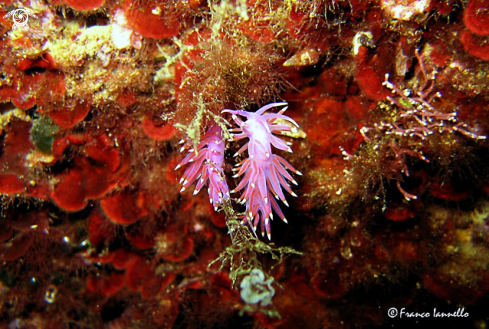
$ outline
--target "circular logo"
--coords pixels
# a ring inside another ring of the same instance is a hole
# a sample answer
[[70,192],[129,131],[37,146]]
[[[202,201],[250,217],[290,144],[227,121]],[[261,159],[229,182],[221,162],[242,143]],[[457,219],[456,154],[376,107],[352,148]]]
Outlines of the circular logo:
[[390,318],[393,318],[397,316],[398,312],[399,311],[395,308],[393,307],[389,309],[387,313]]
[[22,28],[27,25],[29,13],[25,10],[26,9],[21,8],[13,11],[12,16],[14,25],[18,28]]
[[32,16],[37,18],[38,17],[34,14],[28,9],[22,7],[17,9],[16,9],[9,12],[3,17],[5,18],[12,17],[13,23],[13,29],[20,29],[27,30],[28,28],[27,24],[29,16]]

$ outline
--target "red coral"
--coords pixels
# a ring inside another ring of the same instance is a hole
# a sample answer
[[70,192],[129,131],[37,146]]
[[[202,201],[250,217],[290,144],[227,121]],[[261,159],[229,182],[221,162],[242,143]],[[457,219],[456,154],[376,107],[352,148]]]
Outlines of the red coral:
[[474,33],[480,35],[489,35],[489,0],[471,0],[465,10],[464,15],[464,22],[467,28]]
[[134,93],[129,90],[125,90],[124,92],[120,94],[117,98],[117,103],[122,106],[127,107],[134,105],[136,102],[136,98],[134,94]]
[[238,294],[237,290],[232,290],[232,281],[227,273],[221,273],[216,273],[211,276],[209,280],[212,286],[212,288],[218,291],[220,298],[221,303],[236,303],[238,298]]
[[275,3],[272,5],[255,0],[247,0],[248,12],[251,17],[246,20],[242,20],[237,24],[237,28],[244,34],[250,37],[254,40],[264,42],[269,42],[275,39],[275,34],[273,30],[273,24],[270,13],[271,11],[275,11],[279,8]]
[[221,228],[226,227],[226,218],[224,212],[218,212],[214,211],[213,205],[210,202],[208,205],[208,211],[210,215],[210,219],[213,224],[217,227]]
[[388,219],[392,221],[404,221],[406,220],[414,217],[416,213],[414,208],[413,210],[413,208],[412,204],[406,205],[408,204],[405,204],[389,202],[384,212],[384,216]]
[[96,248],[106,241],[110,241],[115,235],[114,225],[109,222],[97,210],[90,215],[88,219],[88,234],[89,240],[92,246]]
[[56,69],[56,65],[53,58],[49,53],[45,53],[45,54],[37,58],[33,59],[23,59],[19,61],[17,65],[20,69],[24,71],[33,67],[49,69]]
[[126,238],[130,241],[132,245],[139,249],[150,249],[154,247],[155,243],[154,234],[155,236],[156,232],[152,231],[146,234],[140,231],[144,229],[143,225],[138,225],[142,223],[140,222],[133,226],[128,230],[126,232]]
[[139,256],[133,256],[131,260],[128,262],[125,274],[125,279],[127,288],[132,291],[136,292],[144,283],[154,277],[154,269],[153,265],[141,257]]
[[89,199],[96,199],[105,195],[122,181],[121,173],[115,171],[119,168],[121,162],[118,150],[110,146],[110,140],[104,135],[100,135],[93,139],[88,137],[72,135],[60,140],[56,140],[53,146],[53,154],[59,157],[63,154],[64,149],[70,144],[79,145],[83,144],[87,138],[89,140],[83,150],[87,157],[77,156],[74,159],[75,166],[67,171],[57,175],[56,178],[58,182],[55,186],[51,194],[52,199],[59,207],[69,211],[79,211],[85,207]]
[[385,78],[385,74],[390,71],[384,58],[389,57],[386,50],[369,58],[367,54],[368,50],[366,47],[361,46],[359,49],[359,53],[357,57],[358,62],[356,72],[356,81],[367,97],[375,101],[385,100],[392,93],[383,84]]
[[0,258],[3,261],[13,261],[25,255],[33,242],[33,239],[31,235],[27,233],[21,233],[16,236],[5,244],[0,244]]
[[179,177],[174,169],[178,164],[181,160],[182,159],[176,158],[172,158],[168,163],[166,167],[166,178],[169,182],[174,183],[178,183]]
[[30,136],[31,123],[16,119],[12,119],[4,131],[6,134],[0,154],[0,190],[6,193],[16,193],[24,191],[24,183],[30,176],[30,170],[24,166],[26,156],[33,148]]
[[[12,101],[18,108],[25,109],[29,109],[38,103],[38,105],[44,105],[48,107],[52,106],[53,102],[58,101],[58,96],[65,93],[64,80],[64,75],[51,70],[56,69],[56,65],[53,58],[48,52],[43,55],[32,59],[22,59],[14,66],[10,66],[8,70],[13,76],[4,82],[0,88],[0,102],[7,101]],[[45,73],[34,73],[22,72],[33,68],[48,69]]]
[[79,135],[68,135],[67,137],[55,139],[53,143],[52,152],[53,156],[60,158],[63,154],[67,147],[71,145],[82,145],[86,142],[87,138],[87,136]]
[[84,120],[88,114],[90,110],[91,105],[89,101],[83,101],[74,103],[70,102],[65,106],[55,108],[49,112],[50,117],[59,125],[65,128],[72,128],[78,123]]
[[157,39],[166,38],[170,38],[177,35],[181,28],[179,20],[177,15],[170,10],[174,9],[174,4],[159,1],[153,0],[145,1],[143,4],[137,1],[131,0],[125,0],[124,5],[125,14],[129,26],[145,37]]
[[172,271],[164,276],[157,275],[147,281],[139,287],[141,293],[146,299],[150,299],[154,298],[157,294],[163,290],[175,279],[176,276]]
[[104,198],[100,202],[100,203],[105,214],[110,220],[117,224],[127,225],[135,223],[139,218],[147,214],[147,211],[143,203],[144,195],[130,192],[124,192]]
[[454,0],[432,0],[426,12],[430,12],[434,9],[438,11],[441,15],[447,15],[451,13],[454,9],[455,4],[456,6],[456,1]]
[[489,42],[486,38],[477,36],[472,34],[468,31],[463,31],[461,35],[461,41],[463,46],[465,50],[475,57],[485,60],[489,60]]
[[[0,8],[0,32],[2,35],[7,32],[7,31],[12,29],[13,21],[7,16],[8,12]],[[8,1],[3,1],[2,5],[5,6],[9,5],[13,3],[13,1],[7,0]],[[1,46],[3,44],[1,43],[0,43]]]
[[147,136],[153,139],[161,141],[168,141],[176,134],[176,130],[171,123],[166,123],[159,119],[156,122],[149,117],[146,117],[143,122],[142,125],[144,131]]
[[[304,36],[317,36],[319,30],[325,26],[322,23],[317,25],[311,24],[311,20],[308,13],[300,9],[298,5],[294,5],[291,10],[289,16],[287,20],[287,24],[288,30],[290,35],[300,41],[305,45],[312,48],[324,49],[330,46],[330,42],[324,37],[320,38],[313,38],[317,40],[307,40],[308,42],[304,41]],[[319,39],[321,40],[319,43]]]
[[97,8],[103,5],[105,1],[106,0],[65,0],[63,1],[71,7],[77,10],[92,10]]
[[60,99],[63,99],[66,91],[66,86],[64,78],[64,74],[53,71],[47,71],[44,75],[43,85],[42,83],[43,88],[37,95],[38,112],[42,113],[51,111],[54,105],[58,103]]
[[187,81],[201,81],[202,77],[194,67],[197,65],[205,65],[204,62],[205,50],[198,46],[201,43],[205,42],[211,38],[211,30],[204,30],[202,31],[194,31],[184,38],[183,43],[185,46],[189,46],[182,55],[180,60],[175,64],[175,98],[180,108],[177,113],[179,115],[174,119],[177,121],[189,122],[196,112],[191,106],[188,106],[188,100],[192,98],[191,94],[192,90],[188,85]]
[[77,158],[78,167],[73,168],[68,171],[57,176],[58,184],[56,184],[51,194],[53,201],[61,208],[68,211],[78,211],[82,209],[87,205],[88,199],[98,198],[104,195],[118,184],[114,181],[113,182],[104,170],[91,165],[86,158]]
[[11,222],[5,222],[0,225],[0,242],[3,242],[8,240],[12,237],[14,232],[12,227]]
[[430,54],[429,52],[429,57],[434,64],[439,67],[443,67],[447,65],[450,59],[449,51],[448,50],[446,46],[446,45],[441,42],[435,42],[428,45],[432,48]]
[[87,205],[86,194],[82,184],[84,179],[82,170],[78,168],[74,168],[66,172],[61,174],[56,177],[60,183],[56,184],[51,194],[53,201],[61,208],[67,211],[78,211],[82,209]]
[[132,253],[128,253],[126,250],[122,249],[117,249],[114,253],[115,255],[112,264],[116,269],[123,270],[127,267],[129,263],[134,256]]
[[117,178],[110,176],[106,168],[94,165],[91,164],[88,159],[84,158],[78,158],[77,165],[83,168],[83,185],[85,192],[85,197],[88,199],[97,199],[107,194],[112,189],[117,186]]
[[302,127],[307,134],[308,138],[316,143],[314,153],[317,147],[317,152],[332,154],[340,154],[340,146],[351,152],[360,145],[363,140],[362,136],[358,133],[358,129],[359,122],[366,117],[370,103],[363,100],[357,96],[348,96],[345,102],[338,97],[319,96],[324,93],[322,88],[313,87],[313,90],[304,90],[305,97],[310,98],[306,95],[313,96],[314,100],[301,106],[314,109],[314,120],[303,120],[304,123]]
[[182,261],[186,259],[192,254],[194,246],[193,240],[187,235],[177,230],[176,226],[171,226],[167,228],[166,232],[158,234],[156,238],[156,249],[159,255],[163,258],[170,261],[177,262]]
[[34,147],[31,141],[31,123],[14,118],[10,122],[4,129],[5,137],[0,155],[0,193],[9,194],[13,194],[27,192],[27,194],[40,199],[48,198],[50,193],[50,189],[47,182],[36,176],[32,169],[31,163],[25,164],[26,160],[33,154],[35,154]]
[[0,102],[11,101],[13,102],[15,106],[21,109],[29,109],[33,107],[36,103],[36,93],[40,87],[44,79],[44,75],[40,74],[35,74],[31,75],[26,75],[14,78],[12,87],[4,87],[0,89]]
[[17,177],[16,175],[8,174],[0,174],[0,193],[8,194],[12,194],[19,193],[23,192],[25,188],[24,182]]
[[312,278],[311,282],[317,294],[322,297],[334,299],[339,297],[343,295],[347,292],[349,287],[347,283],[340,277],[341,270],[336,269],[334,270],[329,270],[319,273]]
[[104,295],[111,295],[116,293],[123,288],[125,283],[124,278],[124,274],[120,273],[111,273],[108,277],[104,277],[92,275],[88,277],[87,284],[87,289],[92,292],[96,293],[100,293]]
[[112,142],[107,136],[102,134],[97,136],[93,143],[87,144],[84,150],[84,154],[89,158],[97,162],[106,167],[109,171],[114,172],[118,169],[121,163],[119,151],[111,146]]

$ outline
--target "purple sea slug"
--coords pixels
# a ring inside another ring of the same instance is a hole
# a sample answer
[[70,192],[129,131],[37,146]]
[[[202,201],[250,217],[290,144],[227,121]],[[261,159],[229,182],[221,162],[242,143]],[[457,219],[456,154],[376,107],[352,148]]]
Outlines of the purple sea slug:
[[180,194],[184,191],[192,184],[198,180],[193,194],[196,195],[209,180],[208,192],[210,201],[216,211],[219,205],[223,203],[223,200],[229,199],[229,189],[225,180],[225,176],[223,171],[224,159],[225,143],[222,129],[216,125],[212,125],[205,134],[201,136],[200,142],[196,150],[192,149],[191,142],[187,142],[180,150],[189,149],[186,157],[176,166],[175,171],[185,165],[190,164],[180,180],[181,187]]
[[[271,103],[261,108],[255,113],[242,110],[231,110],[227,109],[222,111],[232,114],[233,119],[239,127],[231,130],[235,141],[246,138],[250,140],[234,155],[236,156],[247,150],[249,157],[237,164],[234,170],[238,172],[232,177],[244,176],[239,184],[231,193],[244,189],[239,201],[246,204],[246,214],[242,219],[243,224],[249,224],[255,233],[259,222],[262,235],[266,232],[268,239],[271,239],[270,221],[273,217],[272,210],[285,222],[287,221],[275,199],[279,199],[288,206],[282,188],[295,197],[296,195],[291,189],[287,181],[298,184],[286,170],[289,170],[299,175],[303,175],[280,156],[273,154],[271,146],[284,151],[292,152],[290,144],[272,134],[297,130],[298,124],[288,116],[283,115],[287,108],[287,103]],[[270,108],[285,106],[277,113],[264,113]],[[240,117],[246,118],[245,122]]]

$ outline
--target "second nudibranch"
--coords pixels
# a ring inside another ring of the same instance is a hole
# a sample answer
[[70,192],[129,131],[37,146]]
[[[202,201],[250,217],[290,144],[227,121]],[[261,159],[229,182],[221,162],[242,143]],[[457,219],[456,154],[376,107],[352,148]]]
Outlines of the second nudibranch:
[[[280,200],[288,206],[282,188],[292,195],[296,196],[287,181],[297,185],[297,183],[287,170],[302,176],[295,168],[279,155],[273,154],[272,145],[278,149],[292,153],[289,143],[272,134],[282,132],[297,131],[298,125],[294,120],[282,114],[287,110],[287,103],[271,103],[261,108],[256,112],[249,112],[242,110],[231,110],[227,109],[223,111],[232,114],[233,119],[239,127],[232,129],[234,141],[246,138],[250,140],[234,155],[236,156],[248,150],[248,157],[236,165],[234,171],[238,172],[232,177],[243,177],[232,193],[244,189],[240,198],[241,202],[246,204],[246,213],[242,220],[242,224],[249,224],[255,233],[259,223],[262,235],[266,232],[268,239],[271,239],[270,221],[273,217],[272,209],[285,223],[287,221],[276,200]],[[275,107],[284,107],[277,113],[264,113],[268,110]],[[241,117],[246,118],[244,122]]]
[[186,143],[181,150],[189,149],[186,157],[176,166],[175,170],[185,165],[189,164],[180,181],[182,185],[180,193],[184,192],[194,182],[198,180],[193,194],[196,195],[209,180],[208,189],[209,199],[215,210],[222,204],[224,200],[229,199],[229,190],[223,170],[224,162],[225,143],[222,129],[216,125],[212,125],[201,138],[196,151],[191,146],[191,142]]

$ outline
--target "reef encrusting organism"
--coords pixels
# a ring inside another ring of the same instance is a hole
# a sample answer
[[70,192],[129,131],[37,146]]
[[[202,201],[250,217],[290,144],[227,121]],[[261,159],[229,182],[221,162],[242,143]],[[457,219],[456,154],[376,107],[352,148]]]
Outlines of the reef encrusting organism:
[[[185,34],[178,45],[180,49],[179,58],[175,66],[175,97],[176,101],[175,121],[186,127],[185,132],[191,139],[198,139],[195,130],[191,123],[195,116],[195,109],[205,108],[211,114],[218,115],[223,108],[248,108],[257,104],[263,104],[272,99],[277,99],[280,91],[285,90],[288,85],[285,79],[285,71],[282,66],[285,59],[286,53],[280,42],[260,42],[237,32],[236,27],[244,27],[240,24],[247,19],[246,2],[240,1],[243,6],[224,1],[217,4],[210,4],[211,17],[202,28]],[[206,127],[200,124],[199,128]],[[207,113],[206,118],[211,119]]]
[[267,307],[272,305],[272,299],[275,294],[275,290],[272,285],[274,281],[273,277],[265,279],[265,275],[262,270],[258,269],[253,269],[248,275],[244,277],[240,284],[240,295],[242,300],[247,304],[245,308],[250,308],[251,310],[253,306],[256,305],[260,307]]
[[[355,155],[350,154],[341,148],[345,159],[351,161],[352,171],[347,172],[350,176],[353,170],[357,171],[355,176],[360,177],[359,172],[365,172],[366,176],[374,177],[374,172],[380,180],[386,178],[394,181],[397,188],[406,200],[417,199],[417,195],[406,191],[400,183],[410,176],[409,163],[414,159],[429,163],[431,158],[435,158],[442,162],[447,157],[446,146],[450,147],[449,152],[455,152],[460,145],[456,135],[461,135],[476,141],[484,140],[488,137],[477,132],[477,128],[473,128],[458,119],[457,112],[439,109],[436,101],[443,96],[440,92],[434,92],[435,86],[435,73],[428,74],[423,59],[416,49],[415,54],[418,60],[420,69],[418,83],[411,89],[407,88],[403,90],[394,83],[389,81],[389,74],[386,74],[383,85],[392,91],[393,96],[386,96],[389,103],[379,102],[381,108],[387,114],[371,126],[360,127],[359,132],[367,145]],[[384,166],[379,167],[372,158],[377,158],[384,162]],[[375,184],[375,179],[369,182]]]

